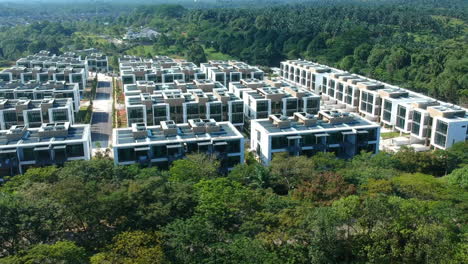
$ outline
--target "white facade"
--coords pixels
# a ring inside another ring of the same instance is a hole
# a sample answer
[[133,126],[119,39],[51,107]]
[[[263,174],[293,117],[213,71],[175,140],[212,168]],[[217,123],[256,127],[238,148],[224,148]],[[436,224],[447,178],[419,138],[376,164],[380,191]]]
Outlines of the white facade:
[[303,155],[311,156],[319,152],[333,152],[337,157],[344,158],[350,158],[358,154],[362,151],[377,153],[379,149],[380,127],[378,125],[352,114],[329,111],[320,111],[317,116],[309,115],[305,113],[295,113],[293,117],[287,117],[276,115],[271,115],[265,119],[251,120],[250,147],[251,149],[263,163],[268,165],[272,159],[274,154],[285,152],[292,156]]
[[[468,120],[466,109],[443,102],[415,92],[365,77],[316,63],[299,60],[281,62],[280,75],[283,80],[311,90],[320,92],[323,100],[322,109],[341,109],[346,111],[358,113],[369,120],[379,122],[383,125],[391,127],[397,131],[410,134],[412,141],[419,141],[426,145],[430,145],[435,148],[445,149],[457,142],[466,141],[468,132],[465,124]],[[444,127],[444,135],[436,131],[439,123]],[[440,113],[435,114],[435,108],[446,109]],[[450,116],[441,119],[440,115]]]
[[22,83],[13,81],[5,83],[0,82],[0,98],[9,99],[21,99],[40,100],[50,98],[68,98],[72,99],[73,103],[73,111],[78,113],[80,106],[80,95],[79,88],[77,83],[67,84],[64,82],[60,82],[50,81],[46,83],[29,82],[24,84]]
[[197,153],[203,153],[214,155],[220,159],[222,167],[226,170],[230,170],[237,164],[244,162],[244,138],[240,132],[229,122],[217,122],[213,120],[209,120],[195,119],[183,124],[176,124],[172,121],[163,121],[160,126],[146,126],[143,124],[133,124],[131,128],[114,129],[113,138],[114,161],[116,165],[140,164],[150,166],[156,166],[162,168],[168,168],[171,163],[176,160],[182,158],[188,154]]
[[7,176],[12,176],[20,173],[24,173],[29,167],[39,167],[53,165],[62,165],[64,162],[76,160],[87,160],[91,159],[91,144],[90,125],[71,125],[68,123],[51,123],[44,124],[39,128],[28,128],[24,126],[14,126],[7,130],[0,131],[0,177]]

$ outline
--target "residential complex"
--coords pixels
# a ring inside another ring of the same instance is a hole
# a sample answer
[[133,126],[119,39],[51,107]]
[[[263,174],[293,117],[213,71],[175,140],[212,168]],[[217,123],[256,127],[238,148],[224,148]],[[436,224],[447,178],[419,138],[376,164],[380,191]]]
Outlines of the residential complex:
[[205,77],[214,81],[222,83],[224,86],[228,86],[230,82],[238,82],[242,79],[251,79],[264,80],[264,72],[257,67],[251,66],[243,62],[235,61],[225,61],[211,60],[206,63],[200,64],[200,68],[202,72],[207,76]]
[[108,64],[108,57],[105,55],[101,53],[91,53],[90,55],[86,56],[86,61],[88,66],[88,70],[90,71],[99,72],[107,72],[109,71]]
[[69,84],[69,83],[54,81],[49,81],[45,83],[40,83],[32,81],[26,83],[22,83],[17,81],[10,82],[0,82],[0,98],[7,99],[20,99],[39,100],[51,98],[59,99],[62,98],[68,98],[72,99],[73,105],[73,111],[78,113],[80,105],[80,97],[78,85],[77,83]]
[[71,83],[77,83],[80,91],[82,91],[86,87],[87,79],[87,74],[86,69],[82,68],[75,68],[72,66],[67,66],[63,68],[58,68],[55,66],[53,66],[46,68],[40,66],[36,66],[32,68],[30,68],[23,66],[14,66],[0,71],[0,81],[6,82],[13,81],[18,81],[22,83],[35,82],[41,83],[45,83],[51,81]]
[[269,115],[268,118],[251,120],[250,147],[264,164],[269,164],[275,153],[287,153],[292,156],[304,155],[311,156],[319,152],[333,152],[337,157],[344,158],[350,158],[362,151],[377,153],[379,149],[380,126],[359,116],[345,112],[322,110],[316,115],[298,112],[294,113],[293,117],[289,117],[278,115]]
[[15,125],[6,130],[0,130],[0,178],[6,176],[12,176],[20,173],[24,173],[28,168],[52,165],[60,165],[67,161],[78,160],[89,160],[91,157],[91,146],[90,125],[71,125],[67,122],[65,123],[44,123],[38,128],[28,128],[27,126]]
[[68,66],[75,68],[82,68],[88,71],[87,65],[86,61],[82,59],[79,55],[73,52],[67,52],[61,55],[52,54],[48,51],[40,51],[39,53],[25,57],[26,58],[21,58],[16,62],[16,66],[22,66],[28,68],[40,67],[43,68],[55,67],[58,68],[64,68]]
[[225,88],[217,88],[210,92],[205,92],[201,89],[191,89],[184,91],[181,89],[176,89],[159,91],[154,91],[152,94],[148,93],[142,93],[132,96],[126,96],[125,102],[127,115],[128,127],[135,123],[143,123],[147,125],[159,125],[159,121],[166,121],[171,120],[177,123],[187,123],[189,119],[212,119],[219,122],[224,121],[232,122],[235,126],[242,127],[244,114],[243,111],[243,101],[230,92]]
[[244,112],[247,124],[250,120],[267,118],[270,115],[277,115],[292,116],[296,112],[304,112],[310,114],[316,114],[320,109],[320,96],[306,89],[297,87],[283,82],[273,81],[262,81],[255,79],[241,79],[241,82],[231,82],[228,89],[235,95],[242,99],[244,103]]
[[120,76],[123,84],[134,84],[138,81],[151,81],[157,83],[171,83],[177,80],[188,82],[199,79],[206,79],[206,75],[193,63],[182,60],[176,60],[163,56],[150,59],[143,59],[139,57],[129,56],[125,56],[119,59],[120,71]]
[[62,98],[58,99],[50,98],[46,98],[37,100],[25,99],[0,99],[0,130],[6,130],[13,126],[23,125],[31,128],[40,127],[44,123],[48,123],[67,122],[73,125],[74,119],[73,102],[71,98]]
[[280,67],[280,75],[284,80],[321,94],[323,102],[322,109],[340,109],[351,112],[357,113],[369,120],[374,121],[398,131],[409,134],[412,142],[417,142],[440,149],[445,149],[460,141],[468,140],[468,116],[465,108],[446,103],[412,91],[337,69],[311,62],[299,60],[283,61]]
[[177,124],[173,121],[163,121],[157,126],[146,126],[143,124],[134,124],[129,128],[114,129],[113,140],[113,145],[114,161],[116,165],[139,164],[147,166],[156,166],[162,168],[167,168],[174,161],[182,158],[186,155],[192,153],[203,153],[214,155],[220,159],[222,168],[225,171],[233,168],[236,164],[243,163],[244,157],[244,138],[240,132],[229,122],[217,122],[213,119],[208,120],[198,119],[190,119],[187,123]]

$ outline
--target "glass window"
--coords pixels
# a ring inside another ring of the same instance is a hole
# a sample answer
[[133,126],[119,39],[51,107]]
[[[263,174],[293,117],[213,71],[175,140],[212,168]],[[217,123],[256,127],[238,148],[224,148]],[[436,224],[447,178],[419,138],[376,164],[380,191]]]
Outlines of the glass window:
[[272,149],[277,149],[286,148],[288,145],[288,141],[286,136],[274,136],[276,137],[272,137]]
[[165,157],[167,152],[166,147],[165,145],[155,145],[157,146],[152,146],[153,157],[156,158],[160,158]]
[[68,121],[68,117],[67,112],[66,110],[55,110],[51,113],[53,114],[53,118],[54,122],[63,122]]
[[227,141],[228,145],[227,150],[229,153],[236,153],[240,152],[240,140],[230,140],[232,141]]
[[83,144],[76,144],[72,145],[67,145],[66,150],[67,148],[67,153],[68,157],[80,157],[84,156],[84,148]]
[[448,127],[447,123],[446,123],[442,121],[438,120],[437,123],[436,131],[439,133],[441,133],[446,134],[448,129]]
[[134,161],[135,159],[134,152],[133,148],[129,148],[125,149],[118,149],[118,156],[119,162]]
[[143,118],[143,109],[139,108],[129,108],[128,110],[128,114],[129,118],[133,119],[136,118]]
[[37,111],[29,111],[27,112],[28,122],[41,122],[41,113]]
[[35,160],[34,152],[34,148],[24,148],[23,151],[23,161],[30,161]]

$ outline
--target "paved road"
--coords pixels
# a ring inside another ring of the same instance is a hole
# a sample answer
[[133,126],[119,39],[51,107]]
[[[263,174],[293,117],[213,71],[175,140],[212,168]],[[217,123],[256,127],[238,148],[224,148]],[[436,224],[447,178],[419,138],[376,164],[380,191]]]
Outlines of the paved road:
[[110,144],[112,140],[112,104],[113,100],[112,95],[112,78],[104,75],[98,75],[98,85],[95,99],[93,102],[93,114],[91,124],[91,136],[92,140],[93,148],[96,148],[98,141],[101,148],[107,148]]

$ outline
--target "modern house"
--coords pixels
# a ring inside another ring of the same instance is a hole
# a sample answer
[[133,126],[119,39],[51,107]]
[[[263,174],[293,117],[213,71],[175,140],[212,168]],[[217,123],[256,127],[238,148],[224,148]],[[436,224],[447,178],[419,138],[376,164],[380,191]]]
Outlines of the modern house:
[[63,123],[46,123],[38,128],[29,128],[26,126],[13,126],[6,130],[0,130],[0,177],[8,176],[12,176],[23,173],[29,168],[34,167],[40,167],[52,165],[63,165],[65,162],[75,160],[89,160],[91,157],[91,148],[90,125],[71,125],[67,122]]
[[93,53],[88,56],[86,56],[86,61],[88,66],[88,70],[90,71],[99,72],[107,72],[109,71],[108,64],[108,57],[105,55],[101,53]]
[[148,126],[153,125],[159,125],[159,122],[171,120],[177,123],[187,123],[189,119],[213,119],[218,122],[225,121],[232,122],[235,126],[242,127],[243,123],[243,101],[232,93],[228,92],[226,88],[218,88],[209,93],[205,93],[202,89],[189,89],[184,92],[182,89],[161,90],[151,91],[154,93],[140,93],[137,95],[127,96],[125,101],[128,127],[135,123],[143,123]]
[[236,165],[244,162],[244,138],[240,132],[229,122],[217,122],[214,120],[193,119],[183,124],[177,124],[172,121],[162,121],[160,126],[146,126],[143,124],[134,124],[129,128],[114,129],[113,138],[114,161],[116,165],[140,164],[146,166],[156,166],[160,168],[168,168],[173,161],[183,158],[185,155],[193,153],[203,153],[213,155],[220,159],[223,170],[227,171]]
[[261,119],[251,120],[251,129],[250,148],[264,164],[269,164],[275,153],[287,153],[292,156],[304,155],[311,156],[319,152],[333,152],[338,158],[350,158],[358,154],[362,151],[377,153],[379,149],[380,126],[356,115],[344,112],[332,111],[320,111],[318,115],[314,115],[298,112],[294,113],[293,117],[289,117],[278,115],[271,115],[267,118]]
[[13,126],[26,126],[30,128],[40,127],[44,123],[59,123],[67,122],[73,125],[74,119],[73,102],[71,98],[62,98],[58,99],[50,98],[46,98],[37,100],[23,99],[0,99],[0,130],[6,130]]
[[286,83],[272,84],[275,86],[269,86],[266,82],[253,79],[243,79],[239,82],[232,82],[228,85],[231,92],[243,100],[244,104],[244,110],[245,118],[247,123],[253,119],[259,119],[266,118],[270,115],[277,115],[292,116],[296,112],[304,112],[310,114],[317,114],[320,109],[320,96],[306,89],[295,86]]
[[280,72],[283,81],[298,85],[304,88],[320,92],[323,102],[322,109],[335,110],[340,110],[357,113],[369,120],[379,122],[384,126],[390,127],[395,130],[410,135],[410,142],[418,143],[440,149],[445,149],[457,142],[468,140],[468,116],[464,108],[437,100],[422,94],[362,76],[312,62],[300,60],[289,60],[281,63]]
[[73,103],[73,111],[78,113],[80,105],[80,95],[78,85],[77,83],[69,83],[54,81],[49,81],[45,83],[40,83],[32,81],[26,83],[22,83],[17,81],[13,81],[11,82],[0,82],[0,98],[7,99],[22,99],[39,100],[51,98],[59,99],[62,98],[68,98],[72,99]]
[[264,72],[257,67],[251,66],[243,62],[235,61],[223,61],[211,60],[206,63],[200,64],[200,68],[202,72],[206,74],[206,78],[210,79],[217,82],[221,83],[227,87],[230,82],[238,82],[242,79],[251,79],[264,80]]
[[86,69],[82,68],[75,68],[71,66],[67,66],[62,68],[58,68],[53,66],[47,68],[36,66],[32,68],[28,68],[23,66],[14,66],[0,71],[0,81],[6,82],[13,81],[18,81],[22,83],[27,83],[31,81],[42,83],[46,83],[50,81],[54,81],[59,82],[63,81],[67,83],[77,83],[81,93],[86,86],[87,78],[87,74]]

